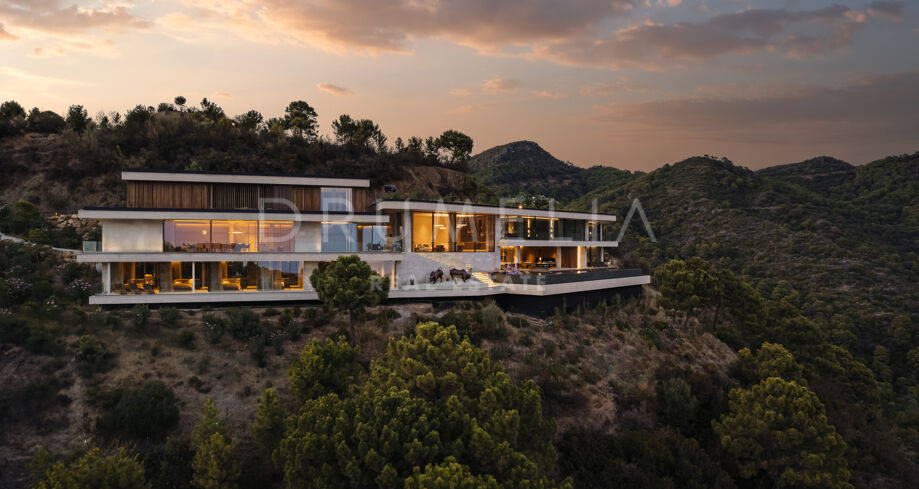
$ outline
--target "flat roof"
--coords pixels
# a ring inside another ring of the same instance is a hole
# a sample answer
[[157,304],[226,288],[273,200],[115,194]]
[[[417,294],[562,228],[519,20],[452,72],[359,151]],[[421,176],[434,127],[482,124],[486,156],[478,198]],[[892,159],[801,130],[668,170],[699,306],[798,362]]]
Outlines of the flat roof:
[[385,222],[389,217],[373,212],[339,212],[271,210],[235,209],[195,209],[149,208],[102,207],[83,207],[78,212],[78,216],[82,218],[96,219],[177,220],[251,220],[314,222],[336,222],[375,223]]
[[604,214],[588,212],[526,208],[485,204],[478,204],[470,202],[452,202],[406,199],[378,199],[367,207],[379,210],[428,210],[436,212],[479,212],[507,216],[513,216],[520,215],[526,217],[563,218],[580,219],[602,222],[616,222],[616,216],[611,214]]
[[370,187],[370,180],[365,178],[355,178],[324,176],[280,174],[263,174],[199,171],[181,171],[137,169],[127,169],[122,171],[121,177],[123,181],[140,181],[198,183],[232,183],[273,184],[307,186],[363,187]]

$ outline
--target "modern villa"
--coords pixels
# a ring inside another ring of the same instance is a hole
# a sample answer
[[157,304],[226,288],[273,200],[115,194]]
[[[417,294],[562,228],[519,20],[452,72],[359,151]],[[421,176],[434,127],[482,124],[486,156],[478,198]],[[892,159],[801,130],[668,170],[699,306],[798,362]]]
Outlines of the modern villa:
[[[390,300],[434,300],[489,296],[525,308],[545,309],[565,301],[569,304],[620,294],[636,294],[651,278],[638,270],[613,268],[609,249],[618,246],[612,226],[615,215],[435,201],[374,199],[368,179],[196,172],[130,171],[121,172],[127,195],[126,207],[89,207],[79,210],[79,217],[101,221],[102,241],[85,243],[79,262],[99,264],[103,280],[103,292],[90,298],[90,304],[107,305],[148,304],[212,304],[304,302],[319,300],[309,283],[309,273],[340,256],[356,254],[390,283]],[[444,279],[432,282],[430,276],[440,268]]]

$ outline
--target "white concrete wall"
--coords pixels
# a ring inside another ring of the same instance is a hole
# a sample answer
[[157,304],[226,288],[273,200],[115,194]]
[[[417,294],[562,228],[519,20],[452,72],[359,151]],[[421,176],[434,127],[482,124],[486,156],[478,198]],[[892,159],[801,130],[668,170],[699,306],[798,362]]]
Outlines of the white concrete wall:
[[321,223],[309,223],[301,222],[295,237],[295,252],[321,252]]
[[148,251],[163,252],[163,222],[154,220],[104,220],[102,224],[102,251],[106,252],[115,251]]
[[498,269],[500,262],[500,251],[494,252],[427,252],[423,253],[405,252],[402,261],[397,264],[397,284],[402,285],[409,283],[413,276],[416,284],[428,282],[429,273],[439,268],[443,269],[446,276],[451,266],[463,270],[468,263],[472,265],[472,272],[492,272]]

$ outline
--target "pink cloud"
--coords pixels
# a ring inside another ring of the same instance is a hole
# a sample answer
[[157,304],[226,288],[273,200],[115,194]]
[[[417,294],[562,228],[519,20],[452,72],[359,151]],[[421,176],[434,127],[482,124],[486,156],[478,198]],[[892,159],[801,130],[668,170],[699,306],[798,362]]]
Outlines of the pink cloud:
[[328,82],[321,82],[317,84],[317,88],[323,91],[332,95],[339,96],[352,94],[355,93],[351,90]]

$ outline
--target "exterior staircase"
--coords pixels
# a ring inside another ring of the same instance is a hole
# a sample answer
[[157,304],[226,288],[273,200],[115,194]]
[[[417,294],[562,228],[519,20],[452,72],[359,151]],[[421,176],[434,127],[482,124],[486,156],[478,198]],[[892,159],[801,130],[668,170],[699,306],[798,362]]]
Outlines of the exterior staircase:
[[483,272],[471,272],[472,277],[489,287],[501,287],[502,284],[497,283],[492,280],[489,273]]

